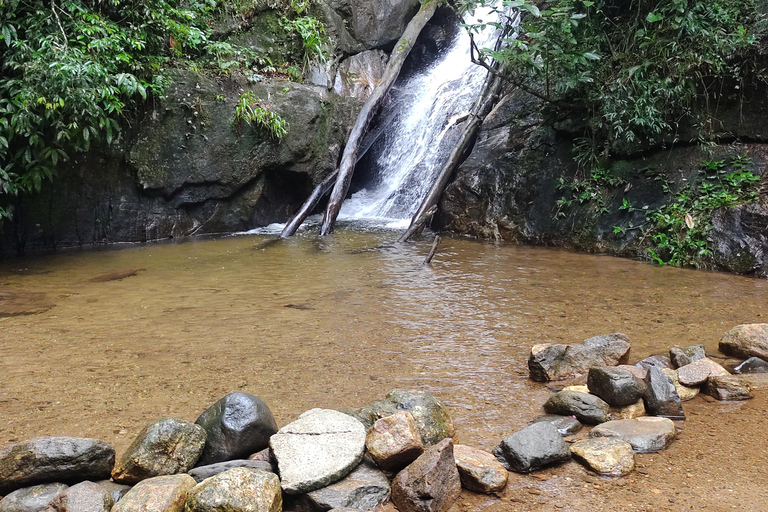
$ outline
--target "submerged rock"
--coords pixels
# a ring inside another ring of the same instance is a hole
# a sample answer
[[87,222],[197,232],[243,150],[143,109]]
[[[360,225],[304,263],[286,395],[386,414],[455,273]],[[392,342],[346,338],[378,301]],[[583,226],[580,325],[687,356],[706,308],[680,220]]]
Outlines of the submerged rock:
[[494,449],[493,454],[507,469],[521,473],[528,473],[547,466],[561,463],[570,457],[569,449],[556,427],[549,422],[540,422],[531,425],[503,439],[501,443]]
[[681,403],[680,397],[671,378],[664,373],[658,367],[649,367],[645,382],[646,384],[646,391],[644,395],[645,406],[648,413],[655,416],[660,416],[677,420],[685,420],[685,415]]
[[553,424],[557,428],[559,433],[564,436],[575,434],[577,432],[582,429],[582,424],[575,417],[552,414],[548,414],[537,417],[533,421],[533,423],[546,422]]
[[407,412],[400,412],[376,421],[369,430],[366,437],[366,447],[370,456],[378,466],[388,471],[398,471],[414,461],[424,451],[424,447],[421,436],[412,415]]
[[594,367],[589,369],[587,384],[590,392],[599,397],[611,406],[618,407],[628,406],[634,404],[641,399],[645,391],[645,384],[631,372],[624,369],[613,367]]
[[275,474],[246,468],[235,468],[207,479],[190,490],[185,505],[185,512],[280,512],[282,508],[282,497],[279,479]]
[[723,337],[719,344],[719,350],[727,355],[746,358],[754,356],[768,361],[768,324],[762,323],[760,324],[746,324],[737,326],[727,332]]
[[708,378],[704,390],[705,393],[719,400],[744,400],[754,398],[750,385],[742,377],[730,375],[724,376],[713,376]]
[[116,503],[111,512],[182,512],[189,492],[195,485],[194,479],[186,474],[153,477],[139,482]]
[[739,374],[764,373],[768,373],[768,362],[764,361],[764,360],[757,357],[750,357],[734,368],[734,373]]
[[45,512],[110,512],[114,504],[113,498],[103,487],[96,483],[89,481],[85,481],[68,488],[51,501]]
[[265,471],[270,472],[274,472],[272,466],[269,462],[257,460],[239,459],[202,466],[195,467],[188,472],[191,477],[198,483],[217,474],[221,473],[228,470],[240,467]]
[[706,357],[705,347],[702,345],[694,345],[689,347],[679,348],[670,348],[670,359],[674,367],[677,368],[684,366],[698,360]]
[[94,439],[70,437],[42,437],[5,447],[0,452],[0,495],[5,495],[17,489],[40,483],[57,482],[71,483],[86,480],[97,480],[108,478],[115,461],[115,452],[113,447],[106,442]]
[[635,419],[609,421],[597,426],[590,433],[590,437],[608,437],[620,439],[629,443],[636,453],[651,453],[663,450],[675,439],[677,431],[673,422],[669,418],[655,417],[642,417]]
[[341,479],[359,464],[363,457],[366,434],[364,426],[355,418],[337,411],[320,409],[313,409],[304,413],[295,421],[281,428],[270,440],[270,447],[277,461],[283,490],[289,494],[300,494],[327,486]]
[[590,338],[581,344],[566,345],[558,344],[539,344],[532,347],[529,357],[528,364],[531,380],[542,382],[552,380],[559,380],[585,373],[593,366],[614,366],[626,362],[631,346],[629,339],[625,334],[616,333],[608,335]]
[[188,471],[197,462],[205,443],[205,431],[201,426],[173,418],[163,418],[148,424],[139,434],[115,465],[112,474],[113,480],[120,483],[133,484],[145,479],[157,476],[174,474]]
[[387,476],[370,461],[365,459],[362,463],[344,478],[326,487],[307,493],[305,497],[313,509],[324,510],[347,507],[360,510],[371,510],[386,502],[390,495],[390,485]]
[[635,467],[634,451],[632,445],[624,440],[604,437],[600,437],[577,441],[569,447],[573,458],[580,462],[596,473],[608,476],[623,476],[632,472]]
[[580,422],[590,424],[598,424],[608,420],[609,405],[599,397],[587,393],[565,390],[552,394],[544,404],[544,408],[547,413],[568,416],[575,416]]
[[241,459],[268,446],[270,437],[277,432],[277,424],[268,406],[259,398],[246,393],[236,392],[225,396],[201,414],[196,421],[206,432],[206,443],[197,465],[201,466],[234,459]]
[[400,512],[446,512],[454,503],[460,494],[461,490],[461,483],[459,473],[455,461],[452,439],[445,439],[437,444],[430,447],[410,465],[397,474],[392,483],[392,501]]
[[51,501],[68,488],[67,484],[57,483],[49,483],[18,489],[10,493],[0,500],[0,512],[39,512],[44,511],[46,507]]
[[491,453],[465,445],[454,445],[454,456],[457,468],[459,472],[461,483],[464,488],[473,491],[488,494],[503,491],[508,479],[508,472],[505,468]]
[[729,375],[729,372],[722,366],[708,358],[704,358],[693,362],[685,366],[678,368],[678,377],[680,384],[688,386],[697,386],[702,384],[711,376],[716,376]]

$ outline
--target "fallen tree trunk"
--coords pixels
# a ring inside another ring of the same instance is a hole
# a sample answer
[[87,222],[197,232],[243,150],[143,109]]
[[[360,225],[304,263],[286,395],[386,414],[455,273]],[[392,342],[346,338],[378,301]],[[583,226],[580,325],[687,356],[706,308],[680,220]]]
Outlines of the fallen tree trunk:
[[433,241],[430,251],[422,265],[430,265],[432,260],[436,254],[442,238],[438,235],[436,235]]
[[320,234],[325,235],[332,232],[337,217],[350,186],[355,165],[358,159],[358,153],[360,142],[373,118],[389,90],[396,80],[405,61],[423,28],[432,17],[443,0],[427,0],[421,7],[417,14],[411,19],[391,55],[385,72],[376,88],[363,106],[351,131],[339,167],[337,179],[328,202],[324,216]]
[[285,226],[280,235],[281,238],[288,238],[294,234],[306,218],[316,207],[320,201],[328,192],[334,183],[338,174],[338,169],[327,177],[319,184],[315,188],[309,197],[305,202],[300,209]]

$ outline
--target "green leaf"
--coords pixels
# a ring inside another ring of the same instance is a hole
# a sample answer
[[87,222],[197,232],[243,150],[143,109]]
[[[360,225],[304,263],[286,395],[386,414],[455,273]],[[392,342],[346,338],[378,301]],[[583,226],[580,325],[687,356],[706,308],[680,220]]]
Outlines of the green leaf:
[[650,23],[655,23],[664,19],[664,15],[653,12],[651,12],[646,16],[646,21]]

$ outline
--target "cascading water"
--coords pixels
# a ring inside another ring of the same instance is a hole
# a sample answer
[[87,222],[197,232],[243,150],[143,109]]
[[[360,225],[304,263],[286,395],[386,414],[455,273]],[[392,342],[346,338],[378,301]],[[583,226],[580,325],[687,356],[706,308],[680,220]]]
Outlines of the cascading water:
[[[458,135],[461,125],[454,122],[455,117],[471,109],[482,87],[486,74],[486,69],[472,63],[470,57],[470,39],[465,30],[459,30],[452,42],[430,67],[398,84],[398,88],[404,96],[398,100],[400,111],[386,128],[383,148],[376,157],[373,169],[376,179],[344,202],[339,218],[343,220],[365,221],[392,228],[403,228],[407,226],[447,158],[451,148],[451,143]],[[491,43],[495,36],[493,29],[489,28],[475,38],[480,47]],[[486,12],[474,14],[475,19],[490,15]]]

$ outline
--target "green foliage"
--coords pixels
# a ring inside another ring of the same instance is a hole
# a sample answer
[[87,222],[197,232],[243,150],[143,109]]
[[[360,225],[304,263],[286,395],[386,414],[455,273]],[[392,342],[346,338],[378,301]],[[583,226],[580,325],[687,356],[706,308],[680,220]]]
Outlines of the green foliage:
[[328,54],[330,42],[326,33],[323,23],[318,19],[311,16],[300,16],[292,18],[284,17],[282,21],[282,27],[290,33],[295,33],[301,38],[303,51],[303,62],[304,72],[306,72],[312,62],[316,61],[322,63],[326,62]]
[[575,177],[572,181],[562,177],[557,180],[556,188],[563,192],[563,196],[556,202],[557,209],[555,213],[555,219],[565,217],[567,209],[575,204],[591,204],[598,214],[605,213],[607,209],[607,194],[609,190],[625,183],[622,179],[612,175],[609,170],[598,168],[593,168],[588,176],[584,178]]
[[251,92],[249,91],[242,94],[239,99],[236,106],[235,117],[235,122],[244,122],[250,125],[253,124],[263,129],[273,138],[278,140],[287,134],[288,127],[288,123],[276,113],[271,111],[260,103],[262,102]]

